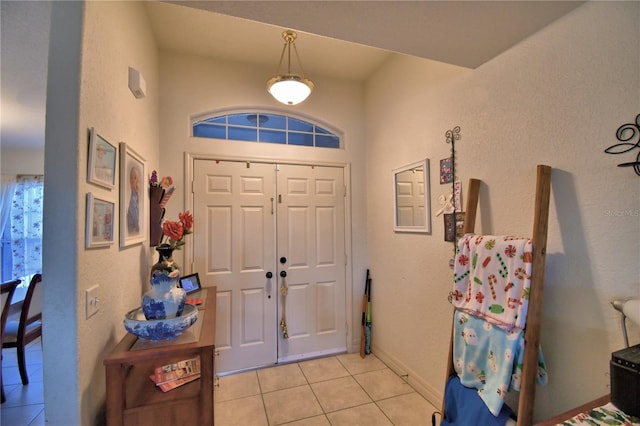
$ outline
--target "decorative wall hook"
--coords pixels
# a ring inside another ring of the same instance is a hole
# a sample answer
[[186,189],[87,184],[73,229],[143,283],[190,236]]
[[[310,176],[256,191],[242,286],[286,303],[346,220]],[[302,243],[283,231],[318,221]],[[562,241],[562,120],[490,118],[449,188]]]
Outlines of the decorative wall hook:
[[[622,125],[617,129],[616,134],[617,139],[623,143],[614,144],[605,150],[605,153],[612,154],[622,154],[630,151],[636,148],[640,149],[640,114],[638,114],[635,119],[635,123],[629,123]],[[618,167],[633,167],[636,174],[640,176],[640,151],[636,157],[636,161],[622,163],[618,164]]]
[[455,126],[453,130],[448,130],[445,134],[446,138],[447,138],[446,142],[449,143],[454,144],[454,140],[458,140],[461,138],[460,131],[461,130],[460,126]]

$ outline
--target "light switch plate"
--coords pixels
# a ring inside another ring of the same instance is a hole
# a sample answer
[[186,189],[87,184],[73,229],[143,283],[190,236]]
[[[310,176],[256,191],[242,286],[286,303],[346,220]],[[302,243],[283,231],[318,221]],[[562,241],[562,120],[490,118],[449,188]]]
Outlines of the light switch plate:
[[86,290],[86,319],[88,319],[99,311],[99,301],[98,292],[99,286],[97,284],[93,286]]

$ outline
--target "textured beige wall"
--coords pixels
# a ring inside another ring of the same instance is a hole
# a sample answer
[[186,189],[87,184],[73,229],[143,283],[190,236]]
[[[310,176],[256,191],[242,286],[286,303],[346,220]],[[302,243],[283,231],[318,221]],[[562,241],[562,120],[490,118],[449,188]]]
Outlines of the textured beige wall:
[[[156,49],[143,6],[140,2],[91,2],[83,3],[64,2],[53,6],[52,39],[56,43],[50,66],[49,96],[45,164],[45,218],[44,241],[45,322],[44,349],[45,417],[49,424],[93,424],[101,419],[105,395],[104,358],[126,332],[122,324],[123,314],[137,306],[153,260],[146,243],[123,248],[119,248],[119,188],[105,189],[87,182],[88,128],[93,127],[113,145],[125,142],[145,159],[148,169],[158,165],[158,75]],[[107,248],[85,249],[85,201],[87,192],[116,203],[115,243]],[[128,66],[139,69],[147,82],[148,96],[143,99],[135,99],[128,87]],[[85,318],[85,289],[99,284],[100,311],[89,319]],[[67,46],[79,43],[79,36],[82,41],[81,51],[66,51]],[[75,237],[76,248],[64,250],[70,235]],[[76,199],[64,204],[68,197]]]
[[4,175],[13,175],[14,177],[18,174],[44,174],[44,150],[14,149],[0,148],[0,172]]
[[[410,375],[408,379],[438,403],[442,394],[449,336],[451,310],[446,300],[453,272],[447,267],[453,246],[443,241],[443,219],[432,217],[434,230],[431,236],[395,234],[391,231],[392,168],[426,157],[431,159],[431,188],[432,214],[438,209],[437,197],[449,189],[438,182],[438,161],[449,156],[450,145],[445,143],[444,132],[456,125],[462,126],[462,139],[456,144],[457,172],[465,190],[471,176],[483,180],[477,229],[480,233],[531,235],[536,164],[553,166],[551,207],[542,334],[542,341],[551,381],[536,394],[535,420],[540,420],[609,392],[609,353],[623,346],[618,314],[609,304],[610,298],[640,296],[640,179],[632,170],[616,167],[624,158],[604,154],[604,149],[616,142],[615,131],[621,124],[633,122],[640,109],[640,39],[636,28],[640,17],[639,2],[591,2],[581,7],[474,71],[450,70],[450,80],[430,84],[442,69],[411,58],[400,58],[386,65],[367,84],[369,254],[374,278],[374,349]],[[632,343],[640,341],[639,328],[630,326]],[[392,97],[389,86],[403,94]],[[626,161],[632,161],[637,153],[627,154]],[[395,100],[384,105],[383,99]]]

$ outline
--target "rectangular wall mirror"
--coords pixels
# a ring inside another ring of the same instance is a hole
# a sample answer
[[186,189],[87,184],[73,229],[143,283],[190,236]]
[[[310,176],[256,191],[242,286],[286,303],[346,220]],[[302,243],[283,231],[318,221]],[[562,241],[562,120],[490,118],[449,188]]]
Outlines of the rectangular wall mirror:
[[424,160],[393,170],[394,200],[394,231],[401,232],[430,233],[430,208],[429,185],[429,159]]

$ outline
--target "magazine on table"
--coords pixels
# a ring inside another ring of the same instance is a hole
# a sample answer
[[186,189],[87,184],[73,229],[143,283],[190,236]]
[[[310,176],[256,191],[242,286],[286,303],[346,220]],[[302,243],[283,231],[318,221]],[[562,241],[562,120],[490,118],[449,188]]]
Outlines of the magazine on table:
[[170,385],[168,390],[172,389],[178,386],[194,380],[200,377],[200,357],[192,358],[161,366],[155,368],[154,374],[150,376],[151,380],[159,387],[166,384]]
[[[167,392],[178,387],[196,380],[202,376],[199,374],[190,376],[184,377],[171,381],[155,385],[164,392]],[[149,376],[153,382],[154,380],[154,375]]]

